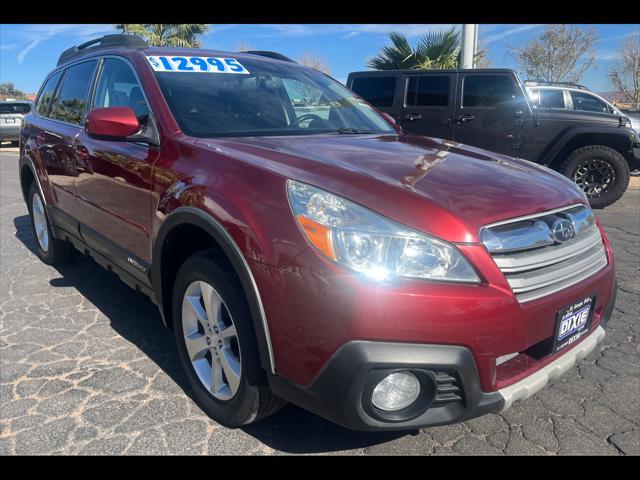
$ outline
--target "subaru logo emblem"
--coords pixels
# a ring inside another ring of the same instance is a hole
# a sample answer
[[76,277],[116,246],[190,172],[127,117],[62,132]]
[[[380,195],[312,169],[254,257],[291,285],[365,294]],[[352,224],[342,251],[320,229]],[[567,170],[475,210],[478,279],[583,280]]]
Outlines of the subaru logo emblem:
[[575,237],[575,228],[572,221],[565,219],[556,219],[551,226],[551,230],[557,242],[562,243],[567,241]]

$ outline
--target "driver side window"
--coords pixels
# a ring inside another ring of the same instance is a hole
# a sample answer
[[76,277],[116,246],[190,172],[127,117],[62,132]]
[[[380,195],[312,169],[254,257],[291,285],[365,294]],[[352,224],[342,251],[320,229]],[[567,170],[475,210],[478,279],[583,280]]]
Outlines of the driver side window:
[[144,125],[148,119],[149,109],[139,84],[130,66],[122,60],[114,58],[105,58],[100,73],[100,77],[97,85],[93,108],[99,108],[119,106],[127,106],[133,109],[141,124]]

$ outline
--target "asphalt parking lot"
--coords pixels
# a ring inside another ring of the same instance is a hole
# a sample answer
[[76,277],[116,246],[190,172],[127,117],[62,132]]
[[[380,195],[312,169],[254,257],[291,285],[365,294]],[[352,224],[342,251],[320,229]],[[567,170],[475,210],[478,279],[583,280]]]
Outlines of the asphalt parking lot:
[[16,149],[1,148],[0,161],[0,454],[420,454],[588,454],[605,455],[640,454],[640,353],[639,349],[640,311],[640,189],[637,180],[620,202],[597,213],[607,231],[616,255],[619,287],[617,304],[603,344],[576,367],[534,397],[500,415],[492,414],[460,424],[424,429],[418,432],[378,434],[351,432],[291,405],[260,423],[239,429],[228,429],[207,418],[192,400],[175,351],[172,334],[162,327],[158,311],[146,297],[133,291],[87,257],[59,269],[42,264],[32,251],[36,241],[31,232],[29,218],[18,186]]

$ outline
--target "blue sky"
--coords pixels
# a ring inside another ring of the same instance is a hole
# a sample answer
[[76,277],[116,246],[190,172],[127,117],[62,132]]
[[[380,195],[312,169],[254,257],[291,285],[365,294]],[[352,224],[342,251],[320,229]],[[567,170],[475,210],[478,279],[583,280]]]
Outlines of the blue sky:
[[[324,59],[330,65],[333,77],[344,82],[350,71],[365,70],[367,59],[375,55],[381,47],[388,43],[387,33],[391,31],[403,32],[413,43],[426,32],[450,27],[452,25],[416,24],[350,24],[282,24],[278,25],[212,24],[210,33],[203,39],[204,47],[223,50],[235,50],[241,45],[256,49],[277,51],[295,59],[304,53],[314,54]],[[17,88],[30,93],[36,92],[45,76],[55,65],[59,54],[68,47],[107,33],[118,33],[113,26],[92,24],[78,25],[57,24],[53,25],[35,24],[30,25],[0,24],[0,82],[13,82]],[[539,24],[507,24],[489,25],[481,24],[479,30],[479,41],[488,48],[490,60],[495,67],[518,68],[515,59],[509,50],[521,46],[540,32],[544,26]],[[596,65],[583,77],[583,83],[594,91],[603,91],[610,89],[606,74],[620,42],[629,36],[640,34],[640,24],[619,25],[591,25],[598,33]]]

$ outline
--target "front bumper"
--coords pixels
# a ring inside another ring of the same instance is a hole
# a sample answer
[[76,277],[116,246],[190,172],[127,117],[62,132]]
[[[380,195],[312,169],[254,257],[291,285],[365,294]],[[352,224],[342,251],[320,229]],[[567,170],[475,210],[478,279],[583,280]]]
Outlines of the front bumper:
[[[269,383],[274,393],[306,409],[347,428],[364,431],[379,430],[403,430],[461,422],[487,413],[503,411],[509,408],[516,402],[525,400],[539,391],[550,381],[561,375],[594,350],[605,336],[604,326],[608,323],[615,303],[615,286],[614,293],[600,321],[584,339],[531,374],[517,382],[493,392],[486,392],[482,389],[475,361],[470,350],[462,346],[417,344],[370,341],[352,341],[342,346],[331,358],[312,384],[305,386],[297,385],[278,375],[269,375]],[[378,381],[380,375],[403,370],[434,373],[431,377],[437,383],[433,399],[425,400],[426,408],[406,414],[405,418],[385,418],[385,413],[376,410],[369,401],[372,383]],[[440,392],[441,382],[437,379],[444,379],[444,391]],[[457,389],[454,395],[449,394],[453,389]]]

